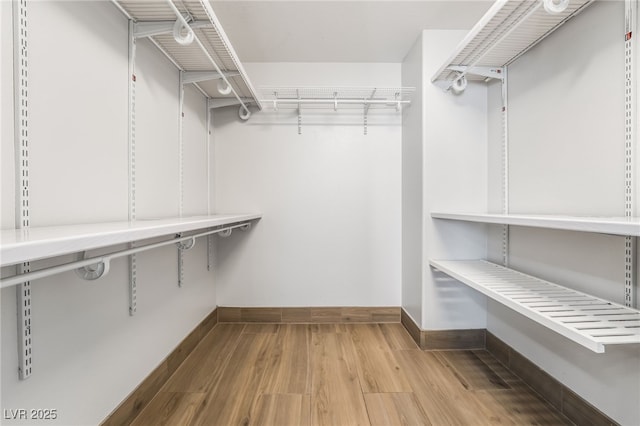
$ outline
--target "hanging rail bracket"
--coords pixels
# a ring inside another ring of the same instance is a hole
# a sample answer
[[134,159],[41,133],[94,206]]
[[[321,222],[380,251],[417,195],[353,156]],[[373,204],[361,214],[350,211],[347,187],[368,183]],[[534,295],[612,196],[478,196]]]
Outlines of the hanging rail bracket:
[[[195,83],[205,81],[215,80],[222,79],[221,74],[216,71],[183,71],[183,77],[182,84]],[[222,73],[228,78],[241,75],[236,71],[223,71]]]
[[[141,38],[152,37],[158,35],[169,34],[173,32],[175,21],[139,21],[134,23],[134,38]],[[189,22],[189,26],[191,29],[195,29],[211,27],[211,23],[207,21],[194,21],[190,15],[184,15],[186,20]]]
[[504,71],[503,67],[497,67],[475,66],[450,66],[446,69],[470,75],[475,75],[484,77],[490,79],[495,79],[502,80],[504,77]]

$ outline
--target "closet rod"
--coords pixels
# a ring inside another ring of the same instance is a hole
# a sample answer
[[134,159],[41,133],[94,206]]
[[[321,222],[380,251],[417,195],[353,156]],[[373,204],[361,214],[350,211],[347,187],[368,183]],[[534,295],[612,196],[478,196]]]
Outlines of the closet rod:
[[262,99],[261,102],[275,104],[281,103],[284,104],[311,104],[315,103],[324,104],[360,104],[364,105],[381,104],[385,104],[391,106],[395,106],[398,104],[410,104],[411,100],[400,100],[376,99],[350,99],[328,98],[315,98],[293,99],[295,98],[288,99],[282,98],[284,99]]
[[185,28],[190,29],[194,36],[194,41],[196,42],[207,58],[215,68],[218,73],[231,90],[233,94],[247,114],[251,114],[248,108],[242,100],[225,75],[216,62],[211,56],[205,47],[200,40],[195,32],[190,26],[183,15],[177,8],[173,2],[173,0],[166,0],[169,5],[173,11],[177,18]]
[[222,228],[188,236],[180,237],[169,240],[137,247],[112,253],[106,255],[89,258],[39,270],[14,276],[0,280],[0,288],[4,288],[20,284],[21,283],[38,279],[69,271],[91,265],[102,263],[106,266],[113,259],[126,256],[156,248],[177,243],[188,240],[195,240],[195,238],[232,230],[232,229],[244,227],[252,223],[248,221],[229,226]]

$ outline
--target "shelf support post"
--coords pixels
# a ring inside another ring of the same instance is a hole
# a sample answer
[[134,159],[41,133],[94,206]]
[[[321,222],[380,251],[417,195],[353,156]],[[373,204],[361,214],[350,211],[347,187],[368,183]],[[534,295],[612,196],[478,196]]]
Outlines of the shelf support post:
[[[16,228],[27,232],[30,226],[29,186],[29,151],[28,114],[28,73],[27,0],[12,1],[14,57],[14,91],[15,113],[14,129],[16,188],[15,220]],[[18,355],[18,372],[20,381],[27,379],[32,372],[31,303],[31,283],[27,281],[18,285],[16,289],[17,319],[18,337],[17,341]],[[30,262],[23,262],[17,266],[17,274],[30,273]]]
[[368,117],[368,113],[370,106],[370,105],[367,100],[371,100],[375,94],[378,88],[374,88],[371,93],[371,94],[368,99],[364,99],[364,134],[366,137],[367,133]]
[[[136,34],[135,36],[136,25],[133,20],[129,20],[128,49],[128,64],[129,68],[128,79],[128,184],[128,218],[129,222],[135,222],[136,218],[136,163],[135,159],[136,153],[136,80],[135,67],[136,45]],[[131,254],[128,258],[129,292],[129,315],[134,316],[137,310],[137,263],[136,254]],[[134,247],[133,242],[128,245],[130,249]]]
[[[503,199],[502,214],[509,214],[509,143],[508,120],[508,78],[507,67],[504,67],[502,74],[501,91],[502,89],[502,110],[501,114],[502,122],[502,195]],[[502,263],[504,267],[509,267],[509,225],[502,225]]]
[[[635,193],[636,189],[635,177],[637,172],[636,168],[637,130],[637,62],[637,48],[638,4],[637,0],[625,0],[625,119],[625,217],[630,218],[635,216],[637,212]],[[624,302],[627,307],[637,307],[637,275],[638,271],[637,244],[637,238],[628,235],[625,239],[625,263]]]
[[[184,97],[185,93],[184,88],[184,71],[180,71],[179,78],[179,105],[178,128],[179,162],[179,217],[183,218],[184,190],[184,161],[183,132],[184,110]],[[184,257],[182,249],[178,248],[178,286],[182,288],[184,279]]]

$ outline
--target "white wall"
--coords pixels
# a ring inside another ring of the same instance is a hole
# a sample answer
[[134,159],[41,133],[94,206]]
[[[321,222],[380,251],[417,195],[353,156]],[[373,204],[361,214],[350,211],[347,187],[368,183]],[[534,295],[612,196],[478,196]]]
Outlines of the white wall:
[[[281,110],[275,113],[268,106],[264,112],[254,114],[248,122],[238,123],[236,107],[214,112],[215,180],[216,208],[222,211],[260,211],[264,217],[247,236],[237,233],[219,243],[217,261],[218,304],[222,306],[399,306],[401,302],[401,220],[400,209],[401,187],[401,116],[396,111],[377,113],[370,111],[368,135],[363,135],[363,119],[361,110],[319,113],[303,112],[302,134],[298,136],[296,112]],[[244,64],[255,85],[308,86],[368,86],[389,87],[400,86],[400,64],[316,63]]]
[[487,207],[487,144],[486,109],[487,89],[483,84],[470,83],[464,93],[458,96],[445,92],[430,82],[431,77],[466,33],[462,31],[427,30],[423,32],[423,75],[426,80],[424,87],[424,137],[423,168],[424,172],[423,215],[424,236],[423,243],[424,268],[423,299],[422,328],[428,330],[463,329],[486,328],[486,298],[468,287],[428,267],[428,259],[469,259],[485,257],[487,240],[484,226],[431,219],[430,214],[434,211],[484,211]]
[[[205,241],[198,241],[195,249],[185,254],[185,287],[177,288],[177,253],[173,246],[138,254],[138,312],[133,318],[128,315],[128,273],[125,259],[113,261],[110,273],[96,282],[84,282],[71,272],[32,282],[33,375],[25,382],[17,379],[17,337],[15,288],[1,291],[2,409],[43,408],[58,409],[59,420],[48,424],[79,425],[96,424],[103,420],[216,305],[213,275],[207,272]],[[127,21],[111,2],[32,2],[28,3],[31,161],[31,198],[32,226],[39,226],[127,219],[127,95],[128,79],[127,56]],[[176,216],[179,210],[178,159],[178,72],[153,45],[143,40],[138,42],[137,81],[137,202],[139,219]],[[206,214],[207,203],[205,101],[199,93],[187,87],[185,98],[185,214]],[[4,208],[13,201],[13,161],[13,142],[4,125],[11,122],[11,110],[6,107],[5,89],[11,97],[11,86],[7,83],[5,39],[11,39],[11,28],[5,25],[9,2],[2,2],[2,103],[3,228],[11,228],[14,213]]]
[[423,141],[424,137],[423,86],[425,80],[423,74],[423,49],[422,44],[423,38],[420,34],[404,59],[402,65],[402,86],[416,87],[412,108],[406,108],[403,114],[402,133],[402,307],[416,324],[422,324],[422,297],[423,277],[427,272],[423,262],[423,168]]
[[[624,87],[623,76],[624,56],[622,39],[624,16],[623,2],[597,2],[509,67],[509,128],[510,212],[515,213],[547,213],[600,216],[622,216],[624,212]],[[488,329],[615,420],[625,425],[640,424],[640,350],[639,346],[608,347],[606,354],[596,354],[559,336],[492,301],[489,305]],[[512,227],[510,234],[510,266],[516,269],[621,303],[623,299],[623,237],[561,231],[540,230]],[[499,85],[492,85],[489,109],[499,108]],[[493,137],[490,142],[494,159],[499,152],[500,141]],[[493,192],[489,203],[495,205],[498,192]]]
[[[13,154],[13,104],[13,48],[12,37],[4,34],[12,35],[12,11],[11,2],[0,2],[0,14],[2,33],[0,40],[0,95],[0,107],[1,115],[0,119],[1,141],[8,141],[1,144],[0,158],[11,158]],[[0,161],[0,190],[2,194],[13,192],[14,167],[12,163],[6,164],[6,161]],[[9,229],[14,227],[14,199],[3,196],[0,214],[0,224],[2,229]]]

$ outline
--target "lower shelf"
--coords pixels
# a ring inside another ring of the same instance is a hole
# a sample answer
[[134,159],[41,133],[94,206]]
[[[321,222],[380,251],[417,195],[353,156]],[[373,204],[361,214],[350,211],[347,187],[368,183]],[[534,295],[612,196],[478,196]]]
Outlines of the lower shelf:
[[525,316],[579,344],[597,353],[603,353],[607,344],[640,344],[640,311],[598,298],[482,260],[452,261],[441,261],[431,260],[430,264],[437,269]]

